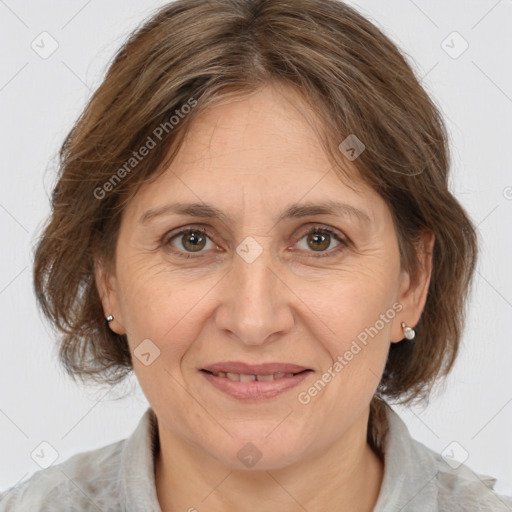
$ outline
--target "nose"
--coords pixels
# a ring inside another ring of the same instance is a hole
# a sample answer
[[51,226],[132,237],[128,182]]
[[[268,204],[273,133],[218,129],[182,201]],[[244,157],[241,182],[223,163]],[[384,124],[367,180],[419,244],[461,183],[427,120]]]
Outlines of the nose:
[[273,263],[270,249],[266,248],[254,261],[249,262],[235,253],[233,257],[233,266],[223,280],[221,303],[216,311],[216,327],[247,345],[264,345],[276,340],[292,330],[294,322],[293,309],[292,305],[294,296],[291,290],[286,286],[284,277]]

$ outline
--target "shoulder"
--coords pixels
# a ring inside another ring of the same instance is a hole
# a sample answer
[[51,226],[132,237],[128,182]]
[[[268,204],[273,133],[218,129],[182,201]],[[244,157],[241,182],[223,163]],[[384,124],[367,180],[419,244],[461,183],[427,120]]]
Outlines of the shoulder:
[[117,495],[118,477],[122,450],[126,440],[122,440],[97,449],[80,453],[73,456],[63,462],[37,472],[27,480],[15,486],[0,494],[0,512],[15,512],[36,511],[43,512],[59,510],[74,511],[100,511],[104,512],[117,509],[113,501]]
[[494,489],[496,479],[488,475],[476,473],[469,466],[446,459],[441,455],[417,441],[413,440],[416,450],[423,453],[427,459],[431,461],[430,465],[434,472],[433,483],[436,489],[438,510],[445,512],[482,512],[486,511],[501,512],[512,512],[512,497],[499,494]]
[[392,408],[386,405],[386,420],[381,430],[380,445],[384,454],[384,476],[380,495],[375,512],[393,512],[397,510],[404,512],[472,512],[494,511],[499,512],[512,512],[512,497],[499,494],[493,489],[497,479],[477,473],[468,466],[456,461],[447,454],[440,454],[413,438],[404,422]]

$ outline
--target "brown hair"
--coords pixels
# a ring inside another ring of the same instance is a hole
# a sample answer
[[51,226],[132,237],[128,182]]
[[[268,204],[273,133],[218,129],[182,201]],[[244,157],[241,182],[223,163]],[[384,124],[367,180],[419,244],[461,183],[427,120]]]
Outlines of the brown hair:
[[[375,26],[354,9],[336,0],[180,0],[166,5],[130,36],[113,60],[104,79],[61,147],[59,177],[52,196],[52,213],[35,250],[34,281],[36,295],[43,312],[62,334],[59,356],[69,374],[111,384],[120,382],[132,367],[127,339],[109,330],[94,279],[94,256],[112,266],[122,211],[143,183],[156,178],[173,158],[191,121],[211,104],[253,91],[268,83],[280,83],[296,89],[321,117],[325,148],[341,176],[345,156],[337,147],[348,135],[355,134],[367,147],[354,162],[363,179],[383,197],[392,212],[397,232],[402,266],[415,278],[419,267],[415,245],[424,230],[435,234],[432,275],[425,307],[416,329],[416,340],[392,344],[377,395],[407,402],[427,398],[437,377],[448,374],[456,356],[463,324],[465,303],[473,274],[477,252],[476,233],[466,213],[448,189],[449,158],[447,136],[441,116],[398,48]],[[148,147],[150,138],[155,145],[139,160],[139,148]]]

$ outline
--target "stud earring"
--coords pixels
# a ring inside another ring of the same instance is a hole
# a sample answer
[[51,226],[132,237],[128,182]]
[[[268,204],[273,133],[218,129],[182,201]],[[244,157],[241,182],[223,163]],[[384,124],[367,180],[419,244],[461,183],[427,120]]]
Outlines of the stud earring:
[[413,340],[414,339],[416,334],[414,328],[408,327],[405,322],[402,322],[401,325],[402,326],[405,338],[409,340]]
[[108,315],[106,318],[106,322],[109,323],[115,318],[111,315]]

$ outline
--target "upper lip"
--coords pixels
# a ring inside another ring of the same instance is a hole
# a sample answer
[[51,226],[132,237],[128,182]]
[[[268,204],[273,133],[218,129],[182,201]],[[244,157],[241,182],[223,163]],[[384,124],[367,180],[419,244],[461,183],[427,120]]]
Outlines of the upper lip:
[[221,372],[254,375],[268,375],[276,373],[298,373],[309,369],[296,364],[272,362],[261,364],[249,364],[242,362],[229,361],[225,362],[220,362],[209,365],[201,369],[211,372]]

